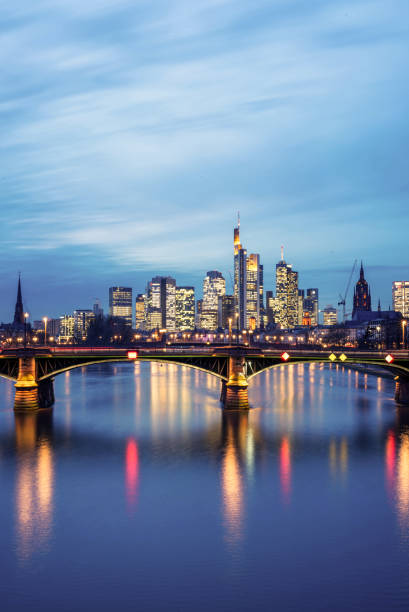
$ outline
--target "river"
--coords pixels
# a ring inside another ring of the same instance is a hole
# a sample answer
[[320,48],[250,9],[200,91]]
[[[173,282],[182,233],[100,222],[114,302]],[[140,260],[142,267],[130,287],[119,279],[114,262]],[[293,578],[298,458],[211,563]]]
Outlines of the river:
[[203,372],[176,365],[139,363],[95,365],[61,374],[55,380],[56,403],[52,412],[13,414],[13,383],[0,380],[0,479],[1,491],[0,606],[2,611],[37,610],[45,611],[128,610],[154,611],[335,610],[406,611],[409,606],[409,411],[394,404],[393,381],[331,365],[288,365],[261,373],[250,382],[249,397],[252,408],[248,413],[223,413],[219,405],[220,380]]

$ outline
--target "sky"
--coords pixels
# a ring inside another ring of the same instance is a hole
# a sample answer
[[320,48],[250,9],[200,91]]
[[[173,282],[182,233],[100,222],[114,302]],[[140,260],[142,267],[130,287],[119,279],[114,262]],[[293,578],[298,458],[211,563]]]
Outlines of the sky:
[[319,287],[321,307],[336,303],[345,290],[354,259],[363,260],[374,301],[380,297],[385,308],[391,303],[391,282],[409,279],[409,173],[409,3],[405,0],[222,0],[60,0],[21,0],[2,4],[0,27],[1,70],[0,75],[0,199],[2,256],[0,260],[0,321],[12,320],[18,272],[22,275],[24,304],[32,319],[60,315],[78,308],[90,308],[97,296],[107,309],[109,285],[127,285],[139,294],[153,275],[173,275],[179,284],[195,284],[199,298],[205,271],[218,268],[225,276],[229,293],[233,258],[233,228],[240,210],[242,242],[249,252],[259,252],[264,265],[265,289],[274,289],[274,270],[283,243],[286,261],[299,271],[299,288]]

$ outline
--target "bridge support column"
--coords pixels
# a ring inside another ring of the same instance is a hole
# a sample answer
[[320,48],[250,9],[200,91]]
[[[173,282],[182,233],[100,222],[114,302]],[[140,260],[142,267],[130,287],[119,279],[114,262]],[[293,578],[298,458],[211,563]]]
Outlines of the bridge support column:
[[19,367],[18,378],[15,387],[16,391],[15,396],[14,409],[17,411],[30,411],[38,409],[39,407],[38,385],[36,381],[36,365],[34,356],[25,355],[27,356],[19,357]]
[[403,404],[409,404],[409,379],[399,376],[395,378],[395,399],[398,403]]
[[243,356],[231,356],[229,359],[229,378],[227,382],[223,382],[222,389],[221,400],[225,409],[236,410],[245,410],[249,408],[248,395],[248,384],[245,373],[245,360]]

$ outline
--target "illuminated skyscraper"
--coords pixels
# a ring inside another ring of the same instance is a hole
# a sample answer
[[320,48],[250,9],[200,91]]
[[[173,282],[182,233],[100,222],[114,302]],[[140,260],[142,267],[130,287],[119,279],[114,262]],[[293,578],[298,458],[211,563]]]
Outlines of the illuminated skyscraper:
[[234,295],[224,295],[219,297],[218,304],[218,326],[224,329],[229,329],[229,319],[231,319],[232,327],[234,323],[235,305]]
[[247,259],[246,266],[246,329],[255,329],[260,327],[260,259],[258,254],[250,254]]
[[208,310],[217,311],[218,307],[218,297],[226,294],[226,284],[223,276],[220,272],[213,270],[215,271],[209,271],[203,281],[203,297],[202,310]]
[[132,327],[132,288],[115,286],[117,287],[109,287],[109,312],[110,316],[118,318],[124,321],[127,326]]
[[285,263],[282,246],[281,260],[276,265],[276,291],[277,309],[276,322],[280,328],[285,329],[291,328],[296,326],[298,322],[298,273],[292,270],[292,265]]
[[356,285],[354,292],[352,317],[354,318],[357,312],[367,311],[371,311],[371,298],[370,289],[368,284],[364,277],[364,271],[362,262],[361,261],[360,277]]
[[298,315],[297,319],[298,321],[298,325],[302,325],[303,324],[304,306],[304,297],[305,293],[304,290],[299,289],[298,292]]
[[72,341],[74,334],[74,315],[64,315],[60,317],[59,334],[59,342],[64,343],[68,343]]
[[176,330],[176,282],[174,278],[158,276],[153,278],[147,287],[146,312],[146,320],[148,330],[153,330],[159,328],[171,332]]
[[314,327],[318,325],[318,315],[319,311],[318,298],[318,288],[308,288],[307,291],[307,295],[303,301],[303,317],[304,319],[306,314],[311,321],[310,325]]
[[242,329],[246,329],[247,293],[247,252],[240,243],[240,217],[238,220],[238,226],[234,230],[234,286],[235,308],[235,319],[234,326]]
[[145,329],[145,304],[146,298],[145,294],[138,294],[135,300],[135,329],[140,330]]
[[195,291],[193,286],[185,286],[183,287],[176,287],[176,329],[179,331],[192,331],[195,327]]
[[393,310],[397,312],[401,312],[404,318],[409,317],[409,281],[395,281],[392,285],[392,294]]

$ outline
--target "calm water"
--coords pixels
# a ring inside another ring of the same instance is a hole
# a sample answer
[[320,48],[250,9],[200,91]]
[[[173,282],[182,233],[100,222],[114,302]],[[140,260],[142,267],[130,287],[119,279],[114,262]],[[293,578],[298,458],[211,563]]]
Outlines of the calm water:
[[394,406],[392,381],[332,367],[292,365],[266,372],[251,380],[250,399],[254,407],[249,414],[223,414],[219,407],[219,379],[194,370],[171,365],[145,364],[107,364],[75,370],[55,378],[56,404],[52,415],[15,416],[12,410],[13,386],[7,381],[0,382],[0,483],[1,489],[0,610],[14,610],[190,610],[407,610],[409,606],[409,415]]

